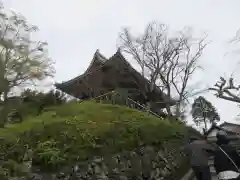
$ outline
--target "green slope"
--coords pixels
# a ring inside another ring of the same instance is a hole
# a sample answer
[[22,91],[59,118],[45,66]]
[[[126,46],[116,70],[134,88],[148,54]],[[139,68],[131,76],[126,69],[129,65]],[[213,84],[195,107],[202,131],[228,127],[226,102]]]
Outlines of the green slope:
[[[183,124],[176,122],[172,122],[165,120],[161,120],[153,116],[130,109],[125,107],[99,104],[91,102],[84,102],[80,104],[73,103],[51,108],[40,116],[31,118],[19,124],[10,125],[0,131],[1,143],[1,147],[0,152],[4,160],[7,165],[2,167],[6,168],[13,162],[19,165],[31,157],[33,160],[33,164],[43,168],[49,169],[73,163],[77,161],[84,161],[94,156],[99,155],[104,156],[127,150],[132,150],[140,145],[153,145],[159,148],[174,147],[178,147],[183,144],[184,139],[188,136],[188,130]],[[16,170],[19,167],[14,165]]]

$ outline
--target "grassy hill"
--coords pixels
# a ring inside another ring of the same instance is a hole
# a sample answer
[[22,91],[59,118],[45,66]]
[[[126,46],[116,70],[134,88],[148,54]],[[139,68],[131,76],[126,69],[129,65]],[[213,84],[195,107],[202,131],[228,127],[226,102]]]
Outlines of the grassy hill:
[[[161,149],[167,160],[170,152],[175,149],[180,147],[189,134],[189,130],[184,124],[177,122],[172,122],[165,120],[161,120],[153,116],[129,108],[118,106],[99,104],[91,102],[84,102],[80,104],[76,103],[72,103],[56,107],[50,108],[40,116],[27,118],[27,120],[19,124],[8,125],[6,128],[0,130],[1,146],[0,152],[2,157],[0,172],[0,176],[17,176],[25,173],[29,173],[29,168],[26,164],[30,162],[32,167],[37,167],[43,171],[55,171],[60,168],[71,166],[79,162],[85,162],[97,157],[107,157],[124,152],[132,152],[141,147],[154,147],[156,152]],[[177,155],[181,156],[180,151]]]

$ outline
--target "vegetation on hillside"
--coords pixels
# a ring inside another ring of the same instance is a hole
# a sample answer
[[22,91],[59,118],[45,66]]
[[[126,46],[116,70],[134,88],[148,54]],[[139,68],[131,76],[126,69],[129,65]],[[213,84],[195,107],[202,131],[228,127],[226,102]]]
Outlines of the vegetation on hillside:
[[[52,90],[44,93],[45,92],[40,92],[36,90],[32,90],[28,89],[21,93],[20,98],[21,98],[23,103],[22,105],[24,106],[24,105],[28,107],[28,109],[31,105],[32,109],[35,109],[35,114],[33,114],[30,112],[29,111],[30,115],[40,115],[44,109],[50,106],[55,106],[60,105],[66,103],[66,99],[65,95],[61,92],[56,90]],[[26,115],[26,113],[24,114],[22,110],[21,109],[19,110],[23,115]]]
[[[137,111],[132,109],[119,106],[106,105],[89,102],[71,103],[56,107],[49,108],[48,111],[37,117],[33,117],[21,123],[9,125],[0,131],[1,141],[1,147],[0,152],[2,155],[3,163],[1,163],[1,173],[9,173],[12,177],[16,173],[25,172],[26,167],[23,163],[31,158],[33,166],[37,166],[43,170],[54,170],[62,166],[71,165],[75,162],[80,161],[85,161],[95,156],[104,156],[123,151],[132,150],[141,145],[153,145],[160,148],[177,147],[181,146],[188,134],[188,130],[182,123],[163,120],[157,118]],[[13,170],[10,168],[17,168]]]
[[[37,116],[41,114],[44,110],[47,107],[60,105],[66,103],[66,98],[64,94],[59,91],[53,90],[46,92],[42,92],[35,90],[26,89],[19,95],[21,96],[16,96],[8,98],[8,118],[6,122],[4,123],[15,123],[23,121],[30,116]],[[0,107],[1,109],[1,105],[0,103]]]

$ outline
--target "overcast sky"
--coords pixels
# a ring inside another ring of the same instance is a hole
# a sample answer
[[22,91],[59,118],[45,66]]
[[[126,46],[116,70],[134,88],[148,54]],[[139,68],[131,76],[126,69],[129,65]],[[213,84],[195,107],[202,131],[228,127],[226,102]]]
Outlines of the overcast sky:
[[[49,49],[50,55],[56,62],[56,71],[55,81],[61,82],[74,77],[82,73],[87,67],[96,49],[100,49],[101,53],[108,57],[115,53],[117,36],[122,27],[132,27],[134,30],[141,31],[148,22],[154,20],[168,25],[173,29],[179,30],[185,26],[190,26],[199,32],[207,32],[212,43],[207,48],[201,60],[204,69],[204,73],[198,73],[197,79],[201,81],[203,87],[208,87],[216,82],[220,76],[229,77],[233,72],[237,75],[237,63],[240,58],[238,54],[232,53],[232,46],[227,41],[234,36],[240,26],[239,20],[240,18],[240,0],[120,0],[45,0],[4,0],[5,7],[11,8],[21,13],[32,23],[39,26],[40,31],[37,35],[39,39],[46,40],[49,44]],[[221,115],[223,121],[233,121],[240,112],[236,104],[217,99],[210,93],[204,94],[217,108]]]

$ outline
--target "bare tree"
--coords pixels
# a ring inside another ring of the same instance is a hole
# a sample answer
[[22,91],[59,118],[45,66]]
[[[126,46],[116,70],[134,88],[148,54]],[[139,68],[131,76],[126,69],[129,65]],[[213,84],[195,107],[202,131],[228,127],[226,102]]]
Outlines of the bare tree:
[[[124,52],[129,55],[137,62],[141,69],[141,74],[150,80],[150,86],[146,90],[150,93],[154,91],[154,88],[159,88],[167,94],[168,99],[172,98],[173,96],[178,95],[178,102],[176,106],[176,116],[179,117],[181,113],[181,106],[187,99],[188,93],[188,84],[190,79],[199,66],[198,61],[201,56],[203,51],[206,46],[204,42],[205,38],[197,39],[193,38],[191,30],[189,29],[178,32],[174,35],[170,35],[170,32],[167,26],[163,24],[153,23],[149,23],[145,29],[144,33],[138,36],[135,36],[130,33],[129,29],[124,29],[120,34],[120,49]],[[169,115],[173,114],[170,107],[169,102],[165,99],[163,103],[165,103],[167,107],[166,108]]]
[[221,77],[220,76],[220,81],[218,81],[214,86],[216,87],[210,88],[208,89],[216,92],[215,96],[216,95],[219,98],[230,101],[240,103],[240,95],[239,97],[238,92],[240,89],[240,85],[236,85],[233,78],[229,78],[228,82],[225,78]]
[[3,107],[0,113],[1,120],[1,124],[5,123],[7,115],[8,99],[8,95],[11,90],[16,87],[28,85],[40,80],[44,79],[45,77],[52,76],[54,72],[53,63],[48,56],[47,51],[47,42],[35,41],[31,40],[32,33],[38,30],[36,26],[30,25],[25,18],[21,15],[13,11],[9,12],[3,6],[0,9],[0,95],[2,99],[3,103]]

